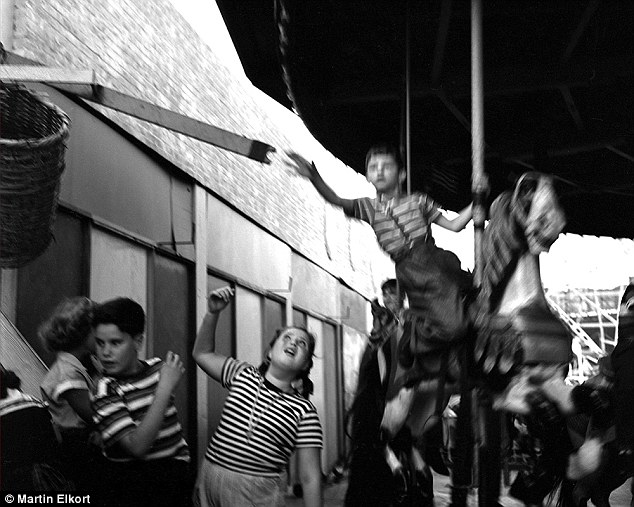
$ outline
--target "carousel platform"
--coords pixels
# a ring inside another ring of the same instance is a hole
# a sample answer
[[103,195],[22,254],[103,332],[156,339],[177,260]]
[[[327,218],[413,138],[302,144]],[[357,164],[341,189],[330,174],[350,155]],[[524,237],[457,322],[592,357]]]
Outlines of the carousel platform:
[[[435,507],[448,507],[450,503],[451,490],[450,489],[450,481],[448,477],[440,475],[434,473],[434,503]],[[345,478],[336,483],[330,484],[325,488],[324,495],[324,507],[338,507],[343,506],[347,485]],[[631,478],[622,486],[613,492],[610,498],[611,507],[629,507],[631,498],[630,491]],[[507,495],[508,488],[503,488],[504,494],[500,500],[500,504],[505,507],[523,507],[524,504],[514,499]],[[286,507],[299,507],[303,506],[303,500],[291,494],[286,499]],[[473,490],[469,496],[469,507],[477,507],[477,491]],[[545,504],[544,507],[555,507],[555,502],[549,504]]]

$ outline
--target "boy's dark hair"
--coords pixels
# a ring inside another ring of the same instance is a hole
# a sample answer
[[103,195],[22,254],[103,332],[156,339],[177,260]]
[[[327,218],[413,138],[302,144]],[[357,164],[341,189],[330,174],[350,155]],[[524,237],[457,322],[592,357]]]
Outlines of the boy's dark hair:
[[21,382],[20,378],[16,375],[14,371],[5,369],[0,363],[0,399],[7,397],[8,393],[8,389],[14,389],[19,390],[20,388]]
[[397,280],[393,278],[392,278],[385,280],[381,285],[381,292],[385,292],[389,291],[395,293],[397,292],[398,288]]
[[84,343],[91,333],[94,303],[85,297],[75,297],[65,299],[55,308],[47,320],[41,324],[38,330],[38,336],[47,348],[54,351],[69,351],[75,349]]
[[145,326],[145,313],[142,307],[135,301],[129,298],[118,297],[100,304],[95,309],[93,323],[94,327],[103,324],[113,324],[117,326],[119,330],[134,337],[144,332]]
[[302,381],[300,395],[306,399],[313,393],[314,387],[312,380],[309,377],[309,373],[313,366],[313,359],[316,346],[316,336],[303,326],[293,326],[277,329],[273,338],[269,343],[268,347],[265,354],[265,358],[258,368],[261,375],[264,376],[270,364],[269,353],[277,340],[284,331],[291,328],[300,330],[306,334],[309,342],[308,344],[309,360],[307,367],[303,370],[301,374],[297,379]]
[[403,160],[400,151],[396,146],[390,144],[384,143],[386,144],[377,144],[372,146],[368,151],[366,155],[365,164],[365,168],[366,170],[371,157],[375,155],[388,155],[393,157],[396,162],[399,169],[400,170],[404,168]]

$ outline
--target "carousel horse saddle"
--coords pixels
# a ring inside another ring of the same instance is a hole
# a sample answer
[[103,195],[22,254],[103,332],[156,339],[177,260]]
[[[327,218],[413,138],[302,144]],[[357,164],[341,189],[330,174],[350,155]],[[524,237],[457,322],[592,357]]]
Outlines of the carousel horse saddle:
[[474,351],[474,360],[485,376],[512,376],[518,368],[525,365],[546,364],[565,364],[571,360],[571,336],[569,331],[564,325],[545,305],[532,304],[521,308],[511,315],[493,315],[478,335]]

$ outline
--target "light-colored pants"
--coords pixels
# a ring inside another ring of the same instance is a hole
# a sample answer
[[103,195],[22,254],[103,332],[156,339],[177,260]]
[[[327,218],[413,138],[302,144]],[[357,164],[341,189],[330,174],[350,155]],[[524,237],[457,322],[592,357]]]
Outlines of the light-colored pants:
[[278,477],[262,477],[244,474],[228,470],[212,463],[208,459],[203,459],[194,490],[193,495],[194,507],[283,507],[285,503],[286,479],[286,472],[281,473]]

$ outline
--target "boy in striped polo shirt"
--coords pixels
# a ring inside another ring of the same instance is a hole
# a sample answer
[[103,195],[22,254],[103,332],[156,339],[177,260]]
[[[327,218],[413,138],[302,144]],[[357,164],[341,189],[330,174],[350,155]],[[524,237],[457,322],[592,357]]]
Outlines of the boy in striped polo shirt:
[[103,367],[104,376],[99,382],[93,403],[95,422],[102,436],[105,456],[108,460],[99,499],[105,505],[187,505],[189,492],[189,452],[174,403],[173,393],[185,369],[178,355],[168,351],[165,361],[155,358],[144,361],[138,358],[145,326],[145,313],[139,304],[129,298],[117,298],[101,304],[95,309],[93,324],[98,357]]

